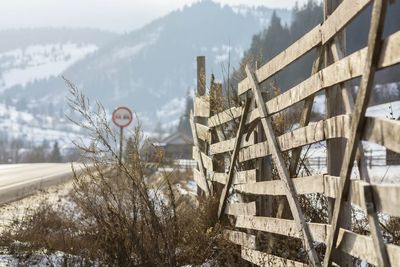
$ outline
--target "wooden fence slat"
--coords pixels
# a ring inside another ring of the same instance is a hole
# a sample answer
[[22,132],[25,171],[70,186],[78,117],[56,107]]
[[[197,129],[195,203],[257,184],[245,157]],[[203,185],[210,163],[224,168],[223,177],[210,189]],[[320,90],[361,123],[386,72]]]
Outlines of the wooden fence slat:
[[271,119],[268,115],[266,107],[263,102],[263,100],[259,86],[255,76],[250,70],[247,64],[246,69],[246,74],[250,81],[250,86],[251,86],[255,101],[261,117],[261,122],[272,153],[274,161],[278,171],[281,180],[285,183],[286,195],[293,216],[297,224],[297,229],[302,232],[305,246],[309,260],[313,266],[320,266],[320,261],[314,248],[312,238],[307,225],[305,222],[303,214],[296,196],[297,194],[292,180],[290,176],[281,152],[272,126]]
[[[377,210],[388,215],[400,217],[400,203],[397,201],[393,201],[393,199],[397,199],[397,196],[400,195],[400,186],[390,185],[373,184],[371,185],[362,181],[356,180],[352,180],[350,187],[349,199],[351,200],[351,203],[366,211],[367,209],[365,205],[364,192],[364,186],[371,186],[374,196],[374,200]],[[338,195],[339,188],[340,182],[340,177],[326,175],[324,178],[324,187],[325,189],[324,194],[329,197],[334,198]]]
[[[237,185],[241,184],[254,183],[256,182],[256,171],[257,170],[253,169],[252,170],[240,171],[235,173],[234,176],[232,184]],[[222,173],[213,173],[213,174],[210,179],[211,180],[225,185],[228,177],[228,174]]]
[[237,131],[237,136],[235,141],[234,150],[231,156],[230,164],[228,174],[227,181],[221,193],[218,214],[220,221],[222,217],[225,210],[227,198],[228,196],[230,187],[231,187],[237,159],[239,152],[243,133],[245,126],[246,117],[247,117],[251,102],[251,100],[247,95],[246,97],[245,104],[243,110],[238,130]]
[[[358,14],[368,5],[371,0],[345,0],[322,25],[317,26],[307,33],[297,41],[260,68],[256,73],[257,81],[262,82],[274,75],[318,45],[324,44],[330,40],[336,33],[342,29]],[[238,94],[241,95],[250,89],[250,81],[246,78],[238,84]]]
[[[311,144],[332,138],[339,138],[348,136],[348,132],[350,123],[350,115],[338,115],[340,116],[333,117],[329,119],[323,120],[310,124],[309,125],[284,134],[277,138],[279,146],[282,151],[286,151],[298,147]],[[239,161],[242,162],[270,155],[270,149],[269,151],[268,141],[255,144],[242,149],[239,155]]]
[[[236,139],[237,138],[231,138],[233,139],[226,140],[212,144],[210,146],[210,154],[212,155],[219,154],[223,153],[230,152],[233,150]],[[242,139],[240,147],[242,148],[247,147],[253,144],[253,141],[251,137],[250,137],[248,141],[246,139]],[[252,136],[254,133],[253,131]]]
[[210,129],[208,127],[198,123],[195,123],[196,127],[198,136],[199,139],[204,141],[208,143],[212,142],[211,141],[211,136]]
[[[340,179],[339,177],[327,175],[320,175],[316,176],[302,177],[293,179],[294,185],[298,194],[318,193],[322,193],[326,196],[332,198],[336,198],[339,189]],[[392,201],[400,195],[400,186],[390,185],[392,184],[384,185],[372,184],[371,186],[374,196],[374,200],[377,210],[388,215],[400,217],[400,202]],[[271,195],[276,196],[285,195],[282,181],[277,180],[235,185],[235,190],[243,193],[257,195]],[[352,180],[351,183],[349,198],[351,203],[366,211],[363,187],[370,184],[357,180]]]
[[344,0],[327,19],[322,25],[321,28],[322,40],[322,44],[326,43],[335,35],[342,29],[358,14],[372,1],[370,0]]
[[361,138],[364,125],[366,111],[374,79],[375,73],[379,59],[381,47],[381,41],[385,17],[386,7],[386,0],[375,0],[373,6],[371,22],[368,40],[368,47],[366,60],[364,64],[364,70],[360,85],[354,110],[352,115],[351,132],[349,140],[347,142],[342,167],[340,174],[341,180],[339,193],[336,198],[332,220],[332,227],[327,244],[327,248],[324,261],[324,267],[329,267],[332,262],[332,253],[336,245],[340,225],[338,225],[340,217],[344,209],[343,205],[348,195],[350,184],[350,178],[353,165],[359,143]]
[[[205,185],[205,190],[204,191],[206,195],[210,195],[210,191],[207,180],[207,175],[206,171],[204,167],[204,163],[202,155],[203,155],[199,148],[199,144],[196,127],[195,126],[195,119],[192,111],[191,110],[189,121],[190,119],[190,124],[192,132],[194,144],[193,151],[193,157],[198,163],[199,170]],[[211,164],[212,166],[212,161]]]
[[[273,196],[285,195],[284,183],[280,180],[273,180],[271,181],[265,181],[261,182],[251,183],[236,185],[235,189],[240,192],[255,195],[275,195]],[[324,175],[319,175],[317,176],[313,176],[297,178],[293,179],[294,186],[296,190],[297,194],[318,193],[324,193]]]
[[256,181],[256,174],[257,170],[255,169],[250,169],[252,170],[241,171],[237,172],[234,178],[234,184],[245,184],[249,183],[249,184],[257,182]]
[[[256,230],[266,232],[287,236],[297,238],[302,238],[302,233],[297,229],[295,220],[280,219],[278,218],[265,217],[251,216],[238,216],[237,218],[235,227],[239,228]],[[314,240],[321,242],[324,242],[326,238],[326,224],[310,223],[306,223]]]
[[[342,251],[357,258],[365,260],[369,263],[378,266],[378,262],[376,254],[373,249],[373,241],[371,237],[357,234],[347,230],[340,228],[338,236],[337,249]],[[388,244],[385,246],[389,255],[390,265],[387,266],[397,267],[400,266],[400,247],[395,245]],[[330,230],[330,226],[327,227],[328,234]]]
[[285,267],[307,267],[308,265],[306,264],[287,259],[265,253],[247,248],[242,248],[241,255],[241,257],[251,263],[255,264],[259,266],[264,266]]
[[[294,221],[292,220],[264,217],[252,216],[238,216],[236,222],[236,227],[238,228],[255,230],[272,233],[289,236],[296,238],[300,238],[300,234],[296,230]],[[340,228],[338,239],[338,244],[337,249],[356,257],[365,260],[369,263],[376,265],[378,262],[377,257],[371,248],[373,247],[373,241],[371,237],[357,234],[345,229]],[[308,223],[311,233],[317,242],[326,242],[331,226],[329,225],[314,223]],[[386,246],[391,265],[388,266],[400,266],[400,246],[386,244]]]
[[193,149],[193,156],[194,160],[198,161],[199,163],[200,157],[199,155],[201,155],[201,159],[203,163],[203,167],[208,170],[211,171],[213,171],[213,160],[202,152],[200,152],[197,146],[194,146]]
[[194,99],[194,116],[197,117],[203,117],[207,118],[210,117],[210,106],[209,97],[207,96],[196,96]]
[[[290,46],[256,71],[256,76],[258,81],[261,82],[267,79],[281,70],[290,64],[321,43],[320,24],[319,26],[314,27],[311,31],[307,33],[297,41]],[[238,88],[238,95],[242,94],[249,90],[251,85],[250,80],[247,78],[239,83]]]
[[233,243],[241,246],[247,248],[255,249],[256,247],[256,236],[250,234],[237,231],[228,230],[224,230],[224,234],[226,238],[227,239]]
[[364,194],[365,204],[367,208],[367,212],[368,216],[369,226],[374,247],[374,250],[376,253],[378,264],[378,266],[390,266],[389,259],[386,249],[382,234],[381,232],[379,219],[377,213],[376,205],[374,201],[373,191],[371,186],[364,186]]
[[240,117],[240,116],[242,112],[242,107],[234,107],[229,109],[228,109],[221,112],[209,118],[209,127],[215,127],[222,124],[230,121],[236,118]]
[[[348,138],[350,133],[351,116],[346,114],[319,121],[306,126],[284,134],[278,137],[278,143],[282,151],[286,151],[298,147],[308,145],[329,139],[338,138]],[[381,118],[366,117],[365,128],[362,138],[363,140],[381,145],[394,151],[400,154],[400,135],[396,134],[400,131],[400,121]],[[239,154],[239,161],[242,162],[270,155],[271,153],[268,146],[268,141],[244,147]]]
[[[304,100],[304,107],[300,119],[299,124],[299,128],[302,128],[308,125],[310,121],[312,109],[314,101],[314,95]],[[301,155],[302,147],[298,147],[292,151],[292,156],[290,160],[289,167],[289,172],[292,177],[297,175],[297,171],[298,165]],[[311,73],[313,75],[320,70],[323,59],[322,54],[324,49],[320,47],[316,51],[317,56],[313,63]],[[281,201],[280,205],[286,205],[284,201]],[[277,210],[283,210],[282,208],[280,209]]]
[[[272,115],[287,108],[324,89],[348,80],[361,76],[366,60],[367,52],[367,48],[363,48],[323,69],[314,75],[278,96],[270,100],[266,103],[268,112]],[[398,43],[400,42],[400,31],[388,37],[384,43],[383,48],[380,54],[380,61],[378,65],[379,69],[400,63],[400,56]]]
[[[266,102],[268,113],[272,115],[289,107],[313,95],[326,88],[346,81],[361,76],[366,59],[367,52],[367,48],[363,48],[323,69],[297,85],[293,87],[284,93]],[[398,44],[400,43],[400,31],[399,31],[387,37],[383,42],[378,65],[378,69],[385,68],[400,63],[400,48]],[[235,107],[209,118],[209,127],[214,127],[230,121],[240,116],[240,108]],[[252,112],[251,117],[253,119],[257,118],[257,114]]]
[[396,120],[392,120],[384,118],[376,118],[366,117],[366,125],[363,134],[363,140],[367,140],[367,141],[381,145],[393,151],[400,153],[400,121]]
[[195,168],[193,170],[193,178],[197,185],[205,192],[207,192],[207,186],[205,182],[204,178],[200,171]]
[[246,215],[249,216],[255,216],[256,214],[256,203],[254,202],[251,202],[247,203],[227,203],[225,211],[225,213],[229,215],[240,216]]

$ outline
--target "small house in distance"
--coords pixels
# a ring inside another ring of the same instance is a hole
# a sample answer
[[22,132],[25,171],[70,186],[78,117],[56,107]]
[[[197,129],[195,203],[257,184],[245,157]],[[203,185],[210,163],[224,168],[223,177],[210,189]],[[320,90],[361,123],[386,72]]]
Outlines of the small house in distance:
[[193,141],[192,137],[185,133],[181,131],[177,131],[164,139],[156,145],[164,150],[164,158],[171,160],[185,159],[190,160],[192,159],[192,153]]

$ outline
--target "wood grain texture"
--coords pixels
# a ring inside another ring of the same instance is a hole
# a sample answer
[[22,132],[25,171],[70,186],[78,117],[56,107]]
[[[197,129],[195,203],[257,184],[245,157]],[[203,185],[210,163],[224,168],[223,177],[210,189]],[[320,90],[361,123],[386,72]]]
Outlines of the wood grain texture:
[[312,237],[305,220],[297,198],[297,193],[292,180],[290,176],[283,157],[282,152],[278,144],[272,125],[271,119],[265,106],[263,100],[259,86],[259,82],[254,74],[250,70],[248,66],[246,66],[246,74],[250,81],[250,84],[261,119],[262,126],[267,140],[268,140],[270,150],[281,180],[283,181],[287,199],[290,207],[291,212],[296,222],[296,227],[302,234],[302,238],[304,242],[305,250],[307,251],[308,259],[313,266],[320,266],[320,261],[313,245]]
[[242,258],[249,262],[259,266],[264,266],[285,267],[307,267],[308,265],[303,263],[290,260],[273,255],[258,251],[247,248],[242,248],[241,255]]
[[233,152],[231,156],[229,169],[228,174],[227,181],[221,193],[220,198],[218,212],[218,217],[220,221],[224,213],[229,192],[229,190],[232,184],[235,170],[236,163],[240,148],[240,146],[245,127],[245,122],[248,115],[248,112],[250,108],[251,100],[247,95],[241,117],[240,123],[238,128]]
[[230,215],[239,216],[244,215],[251,216],[255,216],[256,214],[256,203],[254,202],[251,202],[247,203],[227,203],[225,211],[226,214]]
[[225,238],[227,239],[233,243],[241,246],[245,248],[256,249],[256,237],[257,236],[246,233],[237,231],[228,230],[225,230],[224,233]]
[[198,138],[203,141],[209,143],[211,143],[211,133],[209,128],[208,127],[198,123],[195,123],[196,127]]
[[350,184],[350,178],[353,165],[364,127],[365,118],[365,114],[374,81],[374,76],[378,66],[379,59],[381,52],[381,40],[383,31],[387,0],[375,0],[373,4],[372,16],[371,21],[368,39],[368,48],[362,76],[359,89],[357,93],[357,98],[354,110],[352,114],[351,131],[346,146],[342,167],[340,174],[341,179],[340,188],[335,200],[335,204],[331,223],[332,227],[327,244],[327,248],[324,260],[324,267],[331,267],[332,259],[332,253],[337,244],[337,240],[340,227],[339,220],[344,211],[344,203],[348,195]]
[[[258,81],[262,82],[269,78],[280,71],[284,68],[292,63],[315,47],[326,43],[343,28],[368,5],[371,0],[345,0],[322,25],[318,25],[290,46],[268,62],[255,72]],[[238,86],[238,94],[240,95],[251,89],[250,88],[250,82],[248,78],[246,78],[240,82]]]
[[[242,184],[235,186],[236,190],[243,193],[255,195],[272,195],[277,196],[286,194],[286,190],[284,188],[284,183],[280,180],[273,180],[271,181],[267,181],[252,183]],[[293,179],[294,186],[296,190],[297,194],[320,193],[324,193],[324,180],[325,180],[323,175],[316,176],[304,177]]]
[[207,118],[210,117],[210,104],[209,97],[207,96],[196,96],[194,99],[194,116],[197,117],[203,117]]

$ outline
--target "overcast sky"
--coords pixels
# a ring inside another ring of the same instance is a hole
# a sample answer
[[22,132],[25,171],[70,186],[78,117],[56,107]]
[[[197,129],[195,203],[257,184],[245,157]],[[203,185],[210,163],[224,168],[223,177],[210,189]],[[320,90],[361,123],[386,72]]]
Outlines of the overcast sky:
[[[28,27],[59,26],[100,28],[113,31],[122,32],[128,31],[140,27],[156,18],[166,14],[171,11],[193,3],[199,0],[0,0],[0,29]],[[262,5],[270,7],[280,7],[291,8],[296,1],[294,0],[214,0],[220,3],[234,5],[242,4],[250,6],[258,5]],[[303,3],[308,0],[298,0],[299,3]]]

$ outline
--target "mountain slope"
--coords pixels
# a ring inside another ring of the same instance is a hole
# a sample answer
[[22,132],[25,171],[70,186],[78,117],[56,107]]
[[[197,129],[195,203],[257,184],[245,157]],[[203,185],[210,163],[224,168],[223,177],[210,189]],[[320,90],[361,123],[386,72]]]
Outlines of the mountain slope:
[[[89,97],[98,99],[110,109],[118,105],[128,105],[139,113],[145,124],[150,125],[156,120],[166,121],[177,120],[184,107],[184,101],[186,92],[195,85],[195,56],[204,54],[208,59],[207,73],[213,72],[222,77],[222,66],[227,67],[229,60],[232,66],[237,64],[250,44],[252,35],[264,28],[273,11],[266,8],[255,9],[233,8],[226,6],[221,6],[210,1],[204,1],[170,14],[153,22],[139,30],[121,36],[75,64],[62,74],[82,88]],[[25,97],[39,102],[44,101],[63,102],[63,96],[67,90],[60,78],[36,82],[27,86],[16,86],[6,92],[7,97]],[[290,18],[290,11],[278,9],[277,13],[287,22]]]

